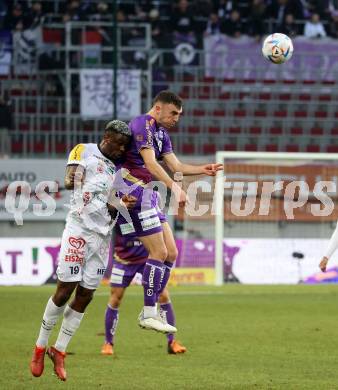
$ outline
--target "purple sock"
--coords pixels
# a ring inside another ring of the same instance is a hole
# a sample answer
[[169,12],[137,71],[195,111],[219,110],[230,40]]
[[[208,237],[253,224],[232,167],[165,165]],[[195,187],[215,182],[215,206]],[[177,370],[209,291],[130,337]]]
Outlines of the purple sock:
[[[167,323],[173,326],[177,325],[176,324],[175,316],[172,303],[170,301],[169,303],[160,305],[161,311],[161,313],[163,316],[164,314],[167,321]],[[167,338],[169,345],[174,339],[174,335],[172,334],[167,334]]]
[[159,289],[160,285],[160,281],[162,272],[163,264],[162,262],[158,260],[148,259],[144,267],[142,279],[142,283],[144,291],[144,306],[156,306],[157,300],[157,293]]
[[118,309],[114,309],[112,308],[108,305],[106,310],[105,319],[105,342],[108,343],[113,344],[113,337],[114,337],[118,322],[119,317],[119,313]]
[[163,267],[164,269],[162,273],[160,283],[160,287],[158,291],[158,295],[160,295],[163,291],[167,284],[170,277],[171,270],[173,266],[173,263],[166,261],[165,260]]

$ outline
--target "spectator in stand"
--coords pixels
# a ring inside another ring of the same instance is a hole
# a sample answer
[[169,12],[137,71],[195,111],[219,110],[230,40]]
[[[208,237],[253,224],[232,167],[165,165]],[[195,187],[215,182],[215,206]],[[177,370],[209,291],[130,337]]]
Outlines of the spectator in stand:
[[83,21],[87,19],[87,16],[85,11],[81,8],[80,3],[78,0],[71,0],[67,5],[67,10],[65,15],[64,13],[63,20],[64,22],[71,21]]
[[191,2],[191,11],[194,16],[194,30],[196,34],[202,35],[205,31],[207,27],[207,19],[211,14],[213,12],[213,8],[214,8],[211,0],[195,0]]
[[300,34],[300,30],[298,25],[295,23],[294,16],[291,14],[287,14],[285,18],[285,21],[282,26],[281,31],[283,33],[287,35],[292,38]]
[[329,10],[331,17],[335,17],[338,16],[338,0],[330,0],[329,3]]
[[7,5],[5,0],[0,0],[0,29],[4,28],[3,27],[3,23],[6,15],[7,15],[8,11],[8,5]]
[[170,24],[171,28],[175,33],[186,34],[194,35],[194,20],[191,13],[189,8],[189,4],[187,0],[179,0],[178,5],[174,6],[170,20]]
[[310,14],[311,15],[315,13],[319,15],[322,20],[329,20],[330,18],[330,4],[331,0],[308,0],[307,3],[307,8]]
[[338,38],[338,14],[333,14],[330,26],[330,35],[334,38]]
[[305,23],[304,31],[304,35],[309,38],[322,38],[327,36],[324,26],[320,20],[320,15],[315,13],[311,16],[311,20],[310,20]]
[[146,11],[144,9],[148,7],[144,7],[138,4],[136,4],[135,3],[133,12],[131,14],[127,14],[129,15],[129,19],[134,22],[146,22],[147,17],[148,15]]
[[21,4],[19,3],[15,3],[12,8],[7,14],[4,20],[4,28],[10,30],[14,30],[18,24],[22,25],[24,28],[25,24],[25,19],[23,9]]
[[208,20],[207,27],[205,31],[205,35],[216,35],[221,33],[221,24],[217,13],[211,13]]
[[44,17],[41,2],[34,2],[31,7],[31,8],[28,12],[27,19],[27,23],[29,28],[34,28],[42,24]]
[[265,0],[253,0],[251,7],[251,10],[250,14],[251,16],[249,20],[249,27],[250,25],[249,31],[250,35],[255,36],[256,40],[260,40],[263,35],[265,34],[264,17],[266,11],[266,7]]
[[151,25],[152,31],[152,35],[153,45],[157,47],[163,48],[166,45],[165,40],[165,32],[166,34],[164,23],[160,22],[160,17],[159,10],[156,8],[152,8],[147,16],[149,17],[148,21]]
[[112,19],[112,14],[107,3],[103,2],[100,2],[96,4],[96,8],[92,15],[90,15],[90,20],[101,21],[103,22],[108,21]]
[[276,20],[276,24],[275,29],[281,29],[285,21],[286,15],[292,14],[296,20],[302,20],[304,16],[304,12],[303,5],[301,0],[272,0],[272,1],[267,8],[266,16]]
[[215,1],[215,9],[220,19],[229,19],[230,17],[230,15],[234,8],[234,1],[230,0],[217,0],[219,1]]
[[244,26],[241,20],[241,16],[239,12],[239,11],[235,10],[235,9],[231,12],[229,20],[224,20],[221,27],[221,31],[227,35],[228,35],[232,37],[237,38],[241,37],[241,36],[244,31]]

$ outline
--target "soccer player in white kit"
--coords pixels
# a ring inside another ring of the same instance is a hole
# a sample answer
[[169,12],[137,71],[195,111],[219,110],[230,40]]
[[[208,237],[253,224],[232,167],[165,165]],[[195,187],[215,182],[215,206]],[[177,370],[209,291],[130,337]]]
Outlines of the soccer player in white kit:
[[[70,153],[66,170],[65,185],[66,189],[74,189],[71,195],[70,210],[67,216],[66,225],[63,233],[57,272],[57,288],[54,294],[49,300],[46,306],[38,338],[34,349],[30,367],[33,376],[38,377],[42,375],[44,367],[44,358],[46,351],[54,364],[54,370],[58,378],[65,381],[67,376],[64,365],[65,353],[67,346],[75,332],[80,325],[84,312],[101,280],[104,274],[108,260],[109,245],[111,240],[112,220],[110,213],[113,209],[110,205],[115,195],[114,181],[116,169],[113,160],[121,158],[130,141],[131,133],[127,125],[123,121],[113,120],[106,125],[103,137],[99,144],[78,144]],[[63,321],[55,345],[47,349],[48,339],[58,319],[63,313]],[[70,304],[66,304],[75,289],[75,295]]]
[[322,272],[325,272],[329,260],[337,248],[338,246],[338,221],[337,224],[336,228],[331,237],[325,254],[322,259],[319,265],[320,268]]

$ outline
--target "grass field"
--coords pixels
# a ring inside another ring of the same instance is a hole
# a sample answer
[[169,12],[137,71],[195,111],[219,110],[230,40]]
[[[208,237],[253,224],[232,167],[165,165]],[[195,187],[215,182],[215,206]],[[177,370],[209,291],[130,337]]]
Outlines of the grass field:
[[[64,383],[57,380],[52,371],[51,362],[46,358],[45,372],[41,378],[32,378],[28,368],[32,349],[37,335],[46,301],[54,290],[54,286],[32,287],[0,287],[0,354],[0,389],[161,389],[316,389],[338,389],[338,286],[255,286],[229,285],[221,288],[211,287],[172,288],[172,299],[175,305],[179,332],[177,337],[188,347],[188,352],[182,356],[167,355],[165,336],[139,329],[137,325],[137,316],[142,305],[141,288],[131,286],[121,309],[114,357],[100,356],[100,350],[103,340],[103,317],[109,289],[101,287],[91,304],[79,330],[69,346],[70,354],[65,361],[69,379]],[[58,332],[54,331],[50,341],[54,342]]]

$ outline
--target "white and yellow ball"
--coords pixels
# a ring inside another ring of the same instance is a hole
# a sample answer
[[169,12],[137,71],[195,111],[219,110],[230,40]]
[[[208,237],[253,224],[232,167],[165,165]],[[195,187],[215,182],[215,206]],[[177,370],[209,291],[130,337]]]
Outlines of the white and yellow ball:
[[275,64],[281,64],[291,59],[293,52],[293,44],[291,39],[287,35],[280,33],[275,33],[270,35],[264,40],[262,48],[262,52],[264,57],[270,61]]

